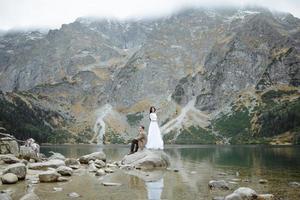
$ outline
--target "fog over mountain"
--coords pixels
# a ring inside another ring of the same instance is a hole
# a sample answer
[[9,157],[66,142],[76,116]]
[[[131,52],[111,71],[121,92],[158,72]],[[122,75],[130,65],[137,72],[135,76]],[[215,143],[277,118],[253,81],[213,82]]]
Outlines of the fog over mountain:
[[101,0],[46,0],[42,1],[38,0],[29,0],[25,1],[13,0],[1,0],[0,5],[0,30],[22,29],[53,28],[59,28],[63,24],[70,23],[79,17],[89,16],[111,18],[121,19],[136,18],[146,18],[161,17],[169,15],[182,9],[189,8],[204,7],[208,8],[215,7],[232,7],[241,8],[247,6],[255,6],[266,7],[273,11],[277,11],[288,12],[299,18],[300,16],[300,2],[296,0],[279,0],[275,1],[269,0],[217,0],[213,1],[205,0],[155,0],[149,1],[127,0],[126,1],[116,0],[107,1]]

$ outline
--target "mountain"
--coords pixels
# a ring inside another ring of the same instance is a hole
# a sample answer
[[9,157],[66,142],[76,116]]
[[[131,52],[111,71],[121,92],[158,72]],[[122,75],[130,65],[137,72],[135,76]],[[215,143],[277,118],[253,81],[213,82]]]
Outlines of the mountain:
[[139,124],[149,125],[148,109],[152,105],[158,107],[158,115],[165,142],[170,143],[299,143],[300,133],[300,20],[287,13],[272,13],[268,9],[252,7],[241,9],[188,9],[164,18],[121,21],[108,19],[80,18],[73,23],[63,25],[59,30],[50,30],[47,34],[36,31],[8,33],[0,37],[0,124],[20,139],[35,137],[41,142],[66,143],[125,143],[136,134]]

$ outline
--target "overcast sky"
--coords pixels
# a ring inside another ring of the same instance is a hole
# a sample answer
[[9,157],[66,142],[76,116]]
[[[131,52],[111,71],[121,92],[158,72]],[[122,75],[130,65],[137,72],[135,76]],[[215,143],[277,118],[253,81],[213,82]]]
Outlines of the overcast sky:
[[83,16],[113,17],[122,19],[130,17],[147,17],[167,15],[183,7],[200,6],[219,6],[223,5],[228,6],[235,6],[256,5],[267,7],[273,10],[288,12],[292,13],[296,17],[300,18],[300,0],[0,0],[0,30],[8,30],[14,28],[42,27],[45,28],[59,28],[64,23],[69,23],[73,21],[77,18]]

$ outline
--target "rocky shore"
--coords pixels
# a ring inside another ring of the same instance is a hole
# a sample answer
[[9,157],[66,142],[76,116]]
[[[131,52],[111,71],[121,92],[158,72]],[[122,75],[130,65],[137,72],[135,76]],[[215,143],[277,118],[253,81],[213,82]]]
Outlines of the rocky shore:
[[[159,182],[165,173],[172,173],[174,177],[176,173],[181,173],[180,169],[173,168],[170,162],[169,155],[162,151],[145,150],[132,154],[126,155],[120,160],[112,161],[107,157],[105,153],[101,151],[95,152],[75,158],[66,157],[60,153],[50,152],[53,155],[46,157],[41,153],[37,159],[36,155],[28,156],[24,156],[22,151],[13,154],[9,152],[6,154],[0,154],[0,175],[2,185],[19,185],[16,183],[21,182],[27,188],[26,193],[19,199],[26,200],[44,199],[39,197],[39,193],[35,193],[35,189],[43,184],[50,185],[54,192],[59,192],[63,191],[63,187],[54,183],[69,183],[83,174],[88,174],[97,178],[104,187],[116,187],[126,184],[123,182],[119,182],[118,179],[112,179],[108,177],[113,174],[119,176],[130,175],[138,178],[150,184],[154,182]],[[276,196],[272,194],[262,194],[252,189],[249,181],[239,175],[239,171],[234,175],[221,172],[212,178],[207,184],[212,196],[212,200],[275,200]],[[9,200],[14,196],[14,190],[2,190],[0,193],[0,199]],[[67,193],[69,198],[84,197],[83,192],[75,190]],[[268,185],[269,181],[265,179],[258,179],[257,184],[263,187]],[[300,183],[296,182],[289,182],[289,187],[297,189],[300,188]],[[86,187],[83,183],[82,187]],[[197,173],[190,172],[196,175]]]
[[[41,153],[37,158],[35,154],[29,154],[30,150],[26,150],[26,147],[21,147],[22,151],[15,151],[13,155],[11,151],[5,151],[6,154],[0,154],[0,175],[2,184],[15,184],[20,181],[25,181],[27,192],[21,199],[26,200],[40,199],[34,191],[36,185],[38,184],[60,182],[67,182],[72,180],[72,176],[76,176],[78,171],[85,171],[101,177],[118,171],[127,170],[125,171],[133,170],[166,169],[170,164],[168,157],[163,151],[156,151],[144,150],[130,155],[126,155],[122,161],[107,161],[107,158],[104,152],[100,151],[85,155],[78,158],[67,158],[62,154],[54,152],[48,152],[53,154],[49,157],[47,157]],[[14,191],[1,191],[0,195],[0,199],[12,199],[11,196]],[[120,186],[120,183],[103,181],[103,186]],[[69,194],[70,198],[80,197],[80,194],[74,192]],[[59,191],[63,188],[54,188],[55,191]]]

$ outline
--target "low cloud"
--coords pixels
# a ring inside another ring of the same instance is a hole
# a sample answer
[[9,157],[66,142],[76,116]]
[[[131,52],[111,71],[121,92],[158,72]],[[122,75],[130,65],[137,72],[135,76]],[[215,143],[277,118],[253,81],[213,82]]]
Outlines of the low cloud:
[[77,18],[83,16],[113,17],[122,19],[126,18],[135,17],[141,18],[146,17],[156,17],[170,14],[184,7],[199,6],[205,7],[218,6],[237,6],[256,5],[266,7],[273,10],[289,12],[298,17],[300,17],[300,0],[213,0],[153,0],[149,1],[133,0],[49,0],[0,0],[0,29],[5,30],[16,28],[41,27],[48,28],[58,28],[64,23],[69,23],[73,21]]

